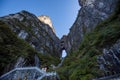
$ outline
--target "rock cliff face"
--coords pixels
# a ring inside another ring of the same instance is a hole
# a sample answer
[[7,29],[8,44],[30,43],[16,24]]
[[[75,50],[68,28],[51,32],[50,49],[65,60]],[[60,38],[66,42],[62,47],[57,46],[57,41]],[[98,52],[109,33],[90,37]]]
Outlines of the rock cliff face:
[[[42,63],[42,66],[46,66],[46,65],[50,66],[52,64],[57,64],[59,63],[59,59],[53,56],[59,57],[61,55],[61,51],[65,49],[68,53],[72,52],[72,50],[75,54],[72,53],[66,57],[64,61],[62,66],[58,69],[58,73],[60,73],[61,80],[91,80],[94,78],[99,78],[99,77],[113,74],[117,74],[120,73],[120,67],[119,69],[120,63],[120,25],[120,5],[117,12],[117,8],[113,15],[109,18],[108,17],[111,15],[115,8],[118,0],[79,0],[79,1],[81,8],[78,14],[78,16],[75,22],[72,27],[71,26],[70,32],[68,35],[64,35],[60,41],[57,37],[56,37],[54,28],[50,19],[48,16],[39,16],[38,18],[34,15],[26,11],[22,11],[20,12],[15,14],[11,14],[0,18],[0,66],[1,64],[0,71],[0,75],[1,75],[5,72],[17,67],[31,66],[35,66],[39,67]],[[105,19],[105,21],[100,24],[99,23]],[[32,49],[35,48],[36,50]],[[40,53],[36,52],[39,51]],[[30,45],[27,44],[29,43]]]
[[[120,0],[117,2],[117,0],[84,0],[84,1],[80,0],[81,3],[80,3],[82,5],[81,11],[79,12],[76,22],[74,24],[72,27],[70,33],[68,34],[68,36],[63,36],[63,38],[61,40],[62,45],[61,46],[63,49],[66,49],[68,51],[69,54],[67,55],[67,57],[64,59],[63,66],[61,66],[61,68],[58,69],[58,72],[59,73],[62,79],[62,80],[92,80],[95,79],[95,80],[101,80],[101,79],[98,79],[98,78],[107,76],[105,79],[102,79],[102,80],[113,80],[113,78],[111,77],[111,75],[115,75],[115,76],[120,73]],[[107,7],[107,9],[105,7],[100,10],[101,12],[98,12],[98,14],[96,13],[95,15],[94,10],[97,10],[99,8],[94,8],[97,7],[99,3],[100,4],[101,1],[103,2],[103,4],[106,4],[104,5],[105,6]],[[105,11],[103,11],[106,15],[109,16],[108,18],[104,16],[102,17],[100,15],[103,15],[101,14],[102,10],[106,9]],[[89,3],[91,4],[92,2],[91,1],[93,1],[94,2],[94,5],[90,5],[88,6]],[[84,23],[84,25],[86,25],[86,27],[83,27],[83,29],[82,29],[83,24],[82,23]],[[93,10],[90,13],[88,13],[89,10]],[[105,12],[106,10],[108,10],[109,14],[107,12]],[[85,28],[85,33],[83,33],[84,29]],[[98,21],[98,22],[94,22],[94,20]],[[110,8],[110,3],[112,7]],[[94,17],[96,17],[97,19],[94,19]],[[71,53],[69,53],[70,51],[73,51]],[[113,12],[111,10],[115,10]],[[86,24],[85,23],[88,23],[88,25]],[[93,25],[96,25],[96,26],[93,26]],[[79,46],[79,49],[78,49],[78,46]],[[110,76],[109,79],[108,76]],[[119,78],[116,78],[116,79],[119,79]],[[83,11],[85,12],[83,13]],[[105,18],[107,18],[106,20]],[[102,20],[104,20],[103,22]],[[68,44],[66,45],[66,43]],[[107,77],[108,79],[106,79]],[[97,15],[97,16],[94,16]],[[98,4],[97,3],[98,2]]]
[[55,34],[55,29],[54,28],[51,20],[49,16],[47,16],[41,15],[43,16],[39,16],[38,19],[42,22],[49,25],[52,29]]
[[66,40],[64,37],[64,42],[67,42],[63,44],[65,45],[64,46],[67,53],[71,53],[69,52],[74,51],[78,49],[80,42],[81,44],[81,40],[82,40],[84,35],[89,32],[93,30],[97,24],[98,24],[102,21],[109,17],[114,10],[117,2],[119,0],[79,0],[79,3],[81,7],[80,12],[79,10],[77,18],[73,25],[70,29],[70,31],[68,35],[66,36]]
[[[60,62],[59,57],[61,55],[61,51],[59,48],[59,43],[60,41],[56,36],[52,26],[50,26],[46,23],[45,23],[40,20],[34,15],[26,11],[22,11],[20,12],[15,14],[11,14],[7,16],[1,17],[0,18],[0,66],[1,64],[0,71],[0,76],[9,71],[15,68],[31,66],[36,66],[40,68],[41,68],[47,65],[48,66],[52,65],[50,64],[54,64],[56,65]],[[50,22],[50,19],[49,20]]]
[[33,47],[38,51],[43,54],[47,54],[55,56],[60,56],[61,54],[61,52],[59,46],[60,41],[57,36],[56,37],[55,31],[52,25],[52,23],[49,17],[47,16],[40,16],[39,19],[34,15],[26,11],[22,11],[20,12],[15,14],[11,14],[7,16],[1,17],[0,20],[4,21],[5,23],[9,25],[9,26],[12,30],[13,31],[21,38],[28,42]]
[[97,57],[97,58],[99,65],[100,69],[105,72],[104,73],[105,76],[110,75],[119,74],[120,72],[120,66],[119,68],[120,64],[120,40],[119,40],[109,49],[105,49],[107,48],[103,49],[103,54]]

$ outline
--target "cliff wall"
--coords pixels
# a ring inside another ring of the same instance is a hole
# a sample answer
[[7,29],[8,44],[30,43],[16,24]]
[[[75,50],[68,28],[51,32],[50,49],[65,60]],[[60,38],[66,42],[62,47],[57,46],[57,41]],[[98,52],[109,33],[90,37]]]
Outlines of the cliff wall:
[[95,27],[98,24],[110,16],[113,12],[114,11],[118,0],[79,0],[79,3],[81,7],[78,13],[76,20],[73,25],[70,29],[70,31],[68,35],[66,36],[66,40],[64,37],[64,41],[67,43],[64,43],[65,49],[67,53],[70,53],[72,51],[78,50],[80,44],[85,34],[92,31]]

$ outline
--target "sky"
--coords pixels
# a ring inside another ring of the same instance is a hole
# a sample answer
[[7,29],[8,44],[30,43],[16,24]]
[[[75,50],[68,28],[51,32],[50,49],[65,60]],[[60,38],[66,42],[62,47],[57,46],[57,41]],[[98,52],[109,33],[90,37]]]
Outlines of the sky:
[[0,0],[0,17],[10,14],[20,12],[21,10],[25,10],[30,12],[36,15],[36,16],[45,15],[49,16],[51,19],[56,32],[56,34],[60,39],[63,35],[67,35],[71,26],[72,26],[77,16],[78,11],[80,8],[78,2],[78,0]]
[[64,49],[62,52],[62,58],[65,58],[67,55],[66,51]]

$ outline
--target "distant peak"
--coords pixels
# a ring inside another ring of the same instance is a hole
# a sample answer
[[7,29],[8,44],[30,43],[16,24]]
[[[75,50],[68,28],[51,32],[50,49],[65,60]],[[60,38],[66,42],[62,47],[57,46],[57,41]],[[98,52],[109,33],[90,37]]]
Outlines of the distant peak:
[[17,13],[19,13],[29,15],[35,15],[29,12],[30,11],[23,10]]
[[53,32],[55,32],[54,28],[52,24],[52,22],[49,16],[43,15],[39,16],[38,15],[38,19],[42,22],[48,25],[52,28]]
[[31,13],[25,10],[22,10],[21,13]]

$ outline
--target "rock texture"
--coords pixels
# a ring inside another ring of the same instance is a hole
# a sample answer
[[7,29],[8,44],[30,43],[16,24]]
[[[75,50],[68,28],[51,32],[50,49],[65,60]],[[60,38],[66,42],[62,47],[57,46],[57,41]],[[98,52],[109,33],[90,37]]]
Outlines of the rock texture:
[[120,66],[119,68],[120,64],[120,40],[119,40],[109,49],[105,48],[104,50],[103,48],[103,54],[97,57],[97,58],[99,65],[100,69],[105,72],[104,73],[105,76],[110,75],[119,74],[120,72]]
[[57,56],[57,57],[61,55],[61,52],[59,46],[60,41],[57,36],[56,37],[55,31],[52,25],[52,23],[49,17],[47,16],[40,16],[39,19],[34,15],[33,14],[23,10],[23,11],[20,12],[15,14],[11,14],[7,16],[1,17],[0,20],[4,21],[5,23],[9,25],[9,26],[12,30],[13,31],[21,38],[28,42],[28,43],[38,51],[43,54],[47,54],[55,56]]
[[64,37],[64,42],[67,42],[64,45],[65,48],[67,53],[71,53],[69,52],[77,50],[82,39],[84,35],[94,29],[96,25],[100,23],[100,22],[104,20],[110,16],[114,10],[117,2],[119,0],[79,0],[79,3],[81,7],[80,12],[79,10],[77,18],[73,25],[70,29],[70,31],[68,35],[66,36],[66,40]]
[[52,29],[55,34],[55,29],[54,28],[51,20],[49,16],[47,16],[41,15],[43,16],[39,16],[38,19],[42,22],[49,25]]

